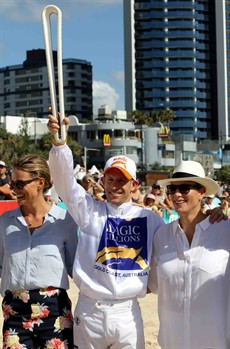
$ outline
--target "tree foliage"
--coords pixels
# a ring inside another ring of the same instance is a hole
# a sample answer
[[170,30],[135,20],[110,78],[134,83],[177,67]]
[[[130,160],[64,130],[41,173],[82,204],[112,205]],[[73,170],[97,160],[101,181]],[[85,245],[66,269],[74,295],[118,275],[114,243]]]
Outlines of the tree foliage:
[[219,180],[224,183],[230,183],[230,165],[226,166],[223,166],[222,168],[215,172],[215,173],[217,180]]
[[156,123],[160,123],[164,125],[169,125],[170,122],[174,120],[175,116],[174,112],[171,109],[167,108],[165,109],[161,109],[158,113],[154,111],[148,112],[150,113],[145,113],[141,111],[133,110],[135,111],[131,112],[132,119],[135,125],[136,124],[146,125],[150,127],[151,127]]
[[136,111],[136,110],[131,113],[132,119],[134,123],[135,124],[146,125],[150,127],[152,126],[152,120],[149,115],[150,114],[146,114],[140,111]]
[[[34,154],[38,154],[43,156],[48,159],[49,152],[52,144],[51,139],[51,134],[47,132],[47,134],[43,135],[40,139],[36,139],[31,140],[28,134],[28,123],[26,119],[27,118],[23,118],[17,134],[13,134],[8,132],[4,129],[0,128],[0,160],[3,160],[6,164],[9,169],[12,163],[19,157],[29,153]],[[68,144],[73,153],[74,162],[80,162],[83,150],[81,146],[74,140],[69,135],[68,140]]]
[[171,109],[167,108],[165,109],[161,109],[157,115],[156,120],[157,118],[157,122],[159,122],[165,125],[167,125],[174,120],[175,116],[174,112]]
[[168,176],[169,178],[172,177],[173,171],[174,171],[174,167],[170,166],[162,166],[160,163],[156,162],[151,165],[150,166],[151,170],[154,171],[161,171],[168,172]]

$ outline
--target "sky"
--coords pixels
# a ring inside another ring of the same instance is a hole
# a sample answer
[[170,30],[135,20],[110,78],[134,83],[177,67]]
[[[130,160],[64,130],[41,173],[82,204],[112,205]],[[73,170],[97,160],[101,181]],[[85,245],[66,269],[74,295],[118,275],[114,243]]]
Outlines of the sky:
[[[123,9],[122,0],[0,0],[0,68],[13,65],[22,64],[26,57],[26,51],[40,48],[44,49],[44,40],[41,16],[42,11],[44,7],[50,4],[58,6],[62,13],[62,53],[63,59],[70,58],[80,59],[89,61],[93,67],[93,104],[94,114],[97,115],[97,111],[100,106],[106,104],[113,110],[124,110],[124,54],[123,31]],[[56,37],[56,15],[51,16],[53,44],[53,49],[57,50]]]

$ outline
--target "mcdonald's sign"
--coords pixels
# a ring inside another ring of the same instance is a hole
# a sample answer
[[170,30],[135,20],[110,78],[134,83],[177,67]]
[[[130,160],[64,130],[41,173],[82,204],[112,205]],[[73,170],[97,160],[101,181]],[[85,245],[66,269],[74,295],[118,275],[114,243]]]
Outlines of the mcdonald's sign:
[[159,138],[169,138],[169,128],[165,125],[161,125],[160,131],[158,135]]
[[111,146],[111,142],[110,135],[108,134],[104,134],[103,139],[103,143],[104,147],[110,147]]

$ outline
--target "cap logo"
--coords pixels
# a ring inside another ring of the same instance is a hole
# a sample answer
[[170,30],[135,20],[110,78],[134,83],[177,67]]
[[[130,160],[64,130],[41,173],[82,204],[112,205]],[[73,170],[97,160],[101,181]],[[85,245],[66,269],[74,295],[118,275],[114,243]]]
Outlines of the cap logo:
[[111,166],[118,166],[120,165],[124,167],[125,168],[127,168],[126,165],[127,160],[123,158],[116,158],[115,160],[114,158],[113,164],[112,162]]
[[106,173],[109,169],[116,168],[123,172],[124,176],[130,180],[131,179],[136,179],[136,169],[135,162],[132,160],[126,157],[121,155],[122,156],[116,156],[111,158],[107,161],[104,169],[104,173]]

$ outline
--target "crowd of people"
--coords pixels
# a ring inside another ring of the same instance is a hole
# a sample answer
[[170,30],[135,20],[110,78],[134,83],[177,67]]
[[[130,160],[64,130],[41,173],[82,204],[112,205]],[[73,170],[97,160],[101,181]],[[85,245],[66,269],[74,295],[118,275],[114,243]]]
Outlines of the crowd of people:
[[[133,189],[131,196],[132,204],[151,210],[161,217],[162,217],[165,223],[169,223],[179,218],[179,214],[175,211],[173,204],[164,187],[157,182],[153,182],[151,187],[142,186],[141,180],[137,178],[138,183],[137,187]],[[219,187],[217,193],[204,197],[202,201],[202,210],[204,213],[208,210],[218,207],[220,207],[224,214],[230,219],[230,191],[227,185],[222,185],[220,190],[220,182],[216,181]],[[103,175],[103,171],[92,174],[90,171],[81,178],[76,181],[82,185],[88,194],[92,195],[93,198],[97,200],[105,201],[106,197],[103,185],[101,182],[101,178]],[[4,161],[0,161],[0,200],[18,200],[10,188],[10,180],[11,176],[7,172],[7,168]],[[62,207],[66,207],[58,196],[54,186],[45,193],[45,197],[50,203],[54,203]],[[225,186],[228,188],[224,190]]]
[[[154,183],[144,192],[140,181],[137,177],[135,162],[126,156],[113,156],[106,162],[102,174],[94,175],[87,173],[80,182],[75,179],[72,153],[66,142],[59,143],[53,138],[48,163],[42,156],[29,154],[18,159],[12,165],[11,180],[8,187],[20,207],[0,215],[0,262],[2,306],[4,316],[3,333],[3,349],[22,349],[74,349],[145,349],[143,321],[138,299],[150,292],[158,293],[158,313],[160,322],[159,343],[163,349],[199,349],[203,348],[226,349],[230,347],[230,259],[230,225],[227,194],[220,191],[218,183],[206,177],[202,165],[193,161],[183,161],[176,167],[172,177]],[[69,286],[68,277],[72,277],[79,290],[78,302],[72,319],[71,302],[66,291]],[[67,209],[61,208],[46,197],[53,184]],[[53,136],[59,129],[58,120],[50,114],[48,128]],[[68,128],[68,118],[63,119]],[[220,200],[214,207],[214,199]]]
[[[141,180],[137,178],[138,185],[132,190],[131,195],[132,204],[135,206],[139,206],[151,210],[161,217],[167,223],[177,220],[179,216],[174,207],[169,195],[167,195],[166,189],[155,180],[150,187],[142,186]],[[204,197],[201,204],[203,212],[219,207],[228,218],[230,218],[230,187],[226,184],[221,183],[220,181],[216,181],[218,188],[217,193]],[[81,179],[76,179],[78,183],[82,185],[86,192],[91,195],[95,200],[106,201],[106,197],[104,188],[101,179],[103,175],[103,171],[92,173],[82,168],[86,174],[81,177]],[[14,193],[10,188],[10,180],[11,176],[4,161],[0,161],[0,200],[18,200]],[[51,203],[59,204],[62,207],[66,207],[58,195],[53,185],[45,194],[45,198]]]
[[[165,223],[169,223],[173,221],[178,219],[179,215],[175,209],[172,201],[170,197],[167,193],[166,188],[159,184],[161,182],[154,181],[151,187],[142,186],[141,180],[137,178],[138,185],[132,190],[131,195],[132,204],[135,206],[139,206],[151,210],[161,217],[162,217]],[[224,185],[220,189],[220,182],[217,181],[218,191],[214,194],[208,196],[206,195],[202,200],[201,206],[204,213],[219,206],[226,216],[230,218],[230,198],[229,191],[222,189],[226,186]],[[82,185],[88,194],[92,195],[94,199],[99,200],[105,201],[106,197],[103,185],[101,181],[101,177],[103,176],[103,171],[94,174],[88,173],[80,180],[77,182]]]

